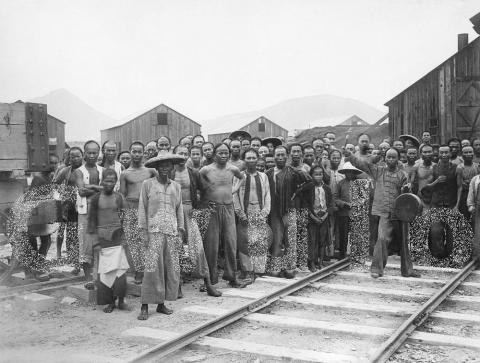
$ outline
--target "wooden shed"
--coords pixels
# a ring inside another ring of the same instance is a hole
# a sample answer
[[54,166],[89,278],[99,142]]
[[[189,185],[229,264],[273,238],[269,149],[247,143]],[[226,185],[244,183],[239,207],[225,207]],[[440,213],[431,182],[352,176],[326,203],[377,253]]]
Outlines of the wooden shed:
[[240,128],[232,130],[228,132],[212,134],[208,134],[208,141],[209,141],[215,144],[220,142],[225,138],[229,136],[232,132],[236,130],[240,130],[247,131],[252,137],[256,136],[262,138],[271,137],[275,137],[280,136],[287,140],[288,134],[288,130],[287,130],[274,122],[263,116],[260,117]]
[[[468,44],[468,34],[459,34],[458,39],[458,52],[385,104],[389,109],[389,134],[395,138],[402,134],[411,134],[421,138],[422,131],[430,131],[433,143],[444,143],[450,138],[455,136],[469,139],[475,136],[480,136],[480,36]],[[480,21],[478,15],[470,20],[476,25],[475,21]]]
[[51,115],[47,114],[47,124],[49,143],[49,152],[55,154],[59,156],[60,160],[62,160],[66,145],[65,142],[65,122]]
[[132,142],[137,140],[146,143],[152,140],[156,140],[161,136],[168,136],[171,140],[173,145],[177,144],[178,140],[185,135],[196,135],[201,133],[201,125],[164,104],[161,104],[121,125],[107,129],[101,130],[101,139],[102,145],[106,140],[111,140],[117,143],[118,150],[126,150]]

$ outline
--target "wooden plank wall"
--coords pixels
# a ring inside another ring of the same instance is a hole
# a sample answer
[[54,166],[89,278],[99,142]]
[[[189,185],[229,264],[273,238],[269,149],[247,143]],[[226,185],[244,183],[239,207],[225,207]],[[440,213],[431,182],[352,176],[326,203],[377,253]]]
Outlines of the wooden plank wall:
[[28,160],[26,139],[25,116],[25,103],[16,103],[12,104],[0,103],[0,171],[10,171],[18,169],[28,169]]
[[[180,137],[190,134],[196,135],[201,133],[201,126],[193,122],[187,118],[163,105],[161,105],[130,121],[124,125],[119,126],[115,128],[101,131],[101,140],[102,144],[107,140],[112,140],[116,142],[121,142],[120,146],[121,150],[126,150],[132,142],[137,140],[146,143],[152,140],[156,140],[161,136],[166,135],[172,140],[172,144],[176,145]],[[157,113],[162,113],[164,112],[168,113],[168,125],[157,125]]]
[[61,161],[65,150],[65,124],[54,117],[50,115],[47,116],[48,138],[56,138],[57,143],[58,144],[54,147],[49,146],[49,152],[57,154]]
[[420,137],[424,130],[429,130],[433,124],[438,123],[438,134],[433,139],[433,143],[444,143],[450,138],[456,135],[456,111],[457,81],[459,77],[469,77],[473,79],[480,77],[480,37],[453,56],[391,100],[386,104],[389,108],[389,133],[395,138],[402,134],[408,133]]

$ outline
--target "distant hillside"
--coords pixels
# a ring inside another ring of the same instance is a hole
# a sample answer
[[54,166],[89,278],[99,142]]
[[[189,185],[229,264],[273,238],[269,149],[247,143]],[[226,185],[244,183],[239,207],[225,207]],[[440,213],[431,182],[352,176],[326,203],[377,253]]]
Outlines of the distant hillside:
[[335,125],[345,120],[355,114],[367,122],[371,124],[377,121],[385,112],[357,100],[330,95],[317,95],[286,100],[275,105],[258,110],[244,113],[228,115],[204,121],[202,124],[202,130],[207,134],[232,131],[252,121],[258,117],[263,115],[291,132],[298,129],[306,129],[314,127]]
[[[305,143],[310,143],[316,137],[323,137],[326,132],[334,132],[336,136],[336,144],[338,147],[346,145],[346,134],[350,127],[340,126],[336,126],[334,127],[317,127],[310,129],[304,130],[297,135],[295,139],[296,142]],[[388,136],[388,123],[379,126],[373,125],[353,127],[348,135],[348,143],[356,144],[357,138],[361,133],[365,133],[369,134],[373,143],[378,146],[383,139]]]
[[77,140],[85,141],[89,139],[100,140],[100,130],[109,127],[118,121],[96,110],[87,104],[78,97],[67,90],[63,89],[59,89],[51,92],[46,95],[29,100],[31,102],[43,103],[47,104],[48,113],[58,118],[66,123],[66,141]]

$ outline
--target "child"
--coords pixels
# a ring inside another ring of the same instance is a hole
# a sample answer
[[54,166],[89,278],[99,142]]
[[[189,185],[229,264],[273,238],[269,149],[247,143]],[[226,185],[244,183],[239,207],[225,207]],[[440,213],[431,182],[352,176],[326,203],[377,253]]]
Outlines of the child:
[[121,221],[121,212],[124,207],[123,198],[121,194],[113,191],[117,181],[117,174],[115,170],[111,169],[106,169],[103,174],[103,180],[102,182],[103,190],[92,197],[90,207],[88,211],[88,233],[97,235],[98,243],[94,247],[94,261],[98,265],[97,288],[97,305],[108,305],[102,310],[106,313],[111,313],[115,307],[115,302],[118,297],[118,308],[121,310],[127,309],[124,299],[126,294],[126,272],[129,267],[123,246],[124,240],[124,236]]
[[333,199],[331,189],[324,182],[324,168],[320,165],[314,165],[309,173],[313,180],[313,187],[310,191],[310,195],[308,199],[310,203],[309,212],[309,221],[308,230],[309,234],[308,249],[308,267],[311,272],[315,271],[317,266],[321,269],[323,262],[325,248],[329,239],[329,228],[328,215],[333,212]]

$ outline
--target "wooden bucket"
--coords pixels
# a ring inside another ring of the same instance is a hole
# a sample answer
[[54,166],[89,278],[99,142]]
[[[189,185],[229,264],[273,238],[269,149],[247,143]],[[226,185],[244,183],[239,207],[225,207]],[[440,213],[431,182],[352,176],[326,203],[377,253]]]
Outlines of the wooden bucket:
[[396,216],[402,221],[406,222],[410,222],[414,220],[416,216],[420,215],[423,209],[423,205],[421,199],[417,195],[410,193],[402,194],[395,199],[394,208],[394,212]]

